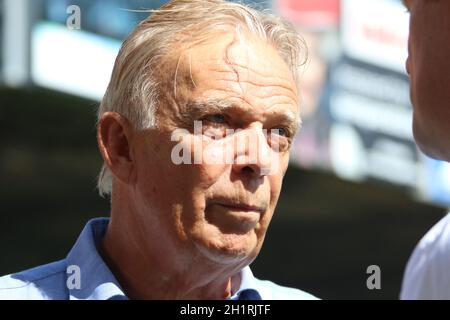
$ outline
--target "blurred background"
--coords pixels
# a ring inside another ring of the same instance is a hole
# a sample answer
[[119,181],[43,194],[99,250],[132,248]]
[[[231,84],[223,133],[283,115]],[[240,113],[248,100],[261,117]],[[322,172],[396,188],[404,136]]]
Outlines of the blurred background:
[[[409,98],[408,78],[404,66],[407,54],[408,14],[399,0],[274,0],[270,1],[243,1],[261,8],[269,8],[290,20],[304,36],[310,50],[310,59],[302,79],[302,110],[304,126],[296,138],[280,201],[261,254],[252,266],[256,276],[305,290],[323,299],[397,299],[406,262],[414,247],[424,233],[445,214],[450,201],[450,168],[448,164],[427,158],[415,146],[412,136],[412,111]],[[160,0],[0,0],[0,251],[0,276],[65,257],[89,218],[109,215],[109,201],[98,196],[95,186],[102,159],[97,150],[95,135],[96,109],[108,83],[115,57],[124,38],[147,14],[141,10],[156,8],[167,2]],[[381,268],[381,290],[369,290],[366,284],[370,264]]]

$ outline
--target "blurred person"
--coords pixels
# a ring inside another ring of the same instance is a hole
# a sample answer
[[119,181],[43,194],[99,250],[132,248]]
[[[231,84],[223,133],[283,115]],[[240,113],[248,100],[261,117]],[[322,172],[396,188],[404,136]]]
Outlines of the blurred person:
[[[172,0],[141,22],[125,41],[117,57],[110,82],[98,112],[97,140],[104,163],[98,182],[100,194],[111,197],[111,217],[94,219],[88,222],[68,256],[63,260],[0,278],[0,298],[8,299],[316,299],[311,295],[297,289],[284,287],[254,277],[249,266],[259,253],[268,227],[275,209],[288,163],[291,142],[300,124],[298,96],[298,78],[306,50],[302,39],[290,24],[279,18],[238,4],[219,0]],[[220,161],[212,163],[203,160],[212,145],[212,157],[230,150],[232,162]],[[201,161],[177,163],[174,159],[180,146],[187,156]],[[249,138],[248,142],[233,149],[228,148],[239,137]],[[250,159],[250,149],[256,147],[262,156]],[[198,120],[202,124],[200,134],[196,131],[195,124]],[[237,130],[229,136],[224,134],[229,130]],[[266,128],[275,134],[265,134]],[[178,138],[174,139],[174,132],[179,132]]]
[[302,78],[302,84],[300,92],[302,127],[301,131],[294,140],[292,151],[292,158],[303,167],[310,168],[320,166],[327,166],[329,157],[328,152],[328,130],[326,130],[329,121],[325,117],[323,113],[324,103],[323,94],[325,93],[328,73],[328,67],[327,62],[323,55],[322,50],[324,34],[317,31],[308,30],[305,26],[305,28],[298,28],[308,47],[308,64]]
[[[410,76],[411,88],[411,98],[413,106],[413,130],[415,139],[421,150],[432,158],[450,161],[450,15],[450,0],[403,0],[410,13],[409,57],[405,65]],[[407,264],[400,295],[401,299],[450,299],[450,215],[447,215],[430,230],[421,240],[416,247]]]

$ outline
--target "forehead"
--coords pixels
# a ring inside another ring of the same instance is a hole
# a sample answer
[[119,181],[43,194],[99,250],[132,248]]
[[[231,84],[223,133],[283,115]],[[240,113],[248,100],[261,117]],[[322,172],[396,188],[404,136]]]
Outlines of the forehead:
[[274,100],[297,105],[297,88],[290,69],[275,49],[269,44],[262,40],[249,36],[243,37],[232,33],[218,35],[212,40],[190,46],[181,47],[174,55],[176,62],[174,84],[179,90],[178,94],[184,92],[197,97],[202,96],[222,96],[239,99],[259,99],[269,103]]

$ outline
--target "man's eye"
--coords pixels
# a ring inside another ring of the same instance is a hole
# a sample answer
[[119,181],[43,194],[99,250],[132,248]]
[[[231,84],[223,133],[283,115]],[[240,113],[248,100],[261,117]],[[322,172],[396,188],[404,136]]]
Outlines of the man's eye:
[[202,119],[212,123],[221,124],[226,123],[226,119],[224,115],[220,114],[215,114],[211,115],[208,115]]
[[278,152],[284,152],[288,150],[289,150],[291,142],[291,135],[288,129],[281,127],[277,128],[273,128],[269,131],[269,135],[267,138],[269,143],[273,150],[274,150]]
[[279,127],[281,128],[275,128],[271,130],[272,132],[273,133],[284,137],[288,137],[289,135],[289,133],[287,129],[285,128]]

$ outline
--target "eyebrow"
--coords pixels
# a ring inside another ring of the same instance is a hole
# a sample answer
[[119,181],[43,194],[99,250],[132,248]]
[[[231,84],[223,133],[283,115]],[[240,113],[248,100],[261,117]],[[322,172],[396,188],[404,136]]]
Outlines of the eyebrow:
[[[221,99],[209,99],[205,101],[194,101],[192,100],[187,102],[185,110],[182,113],[182,117],[186,122],[190,122],[192,126],[193,121],[200,119],[206,115],[215,114],[215,113],[220,114],[228,110],[247,111],[241,106],[233,102]],[[290,110],[283,110],[283,112],[276,114],[276,117],[284,120],[290,123],[294,130],[301,128],[302,122],[300,116]]]
[[233,109],[240,109],[238,106],[231,102],[226,100],[212,99],[204,101],[188,101],[186,105],[186,109],[182,114],[188,114],[189,116],[197,119],[212,113],[220,113],[226,110]]

